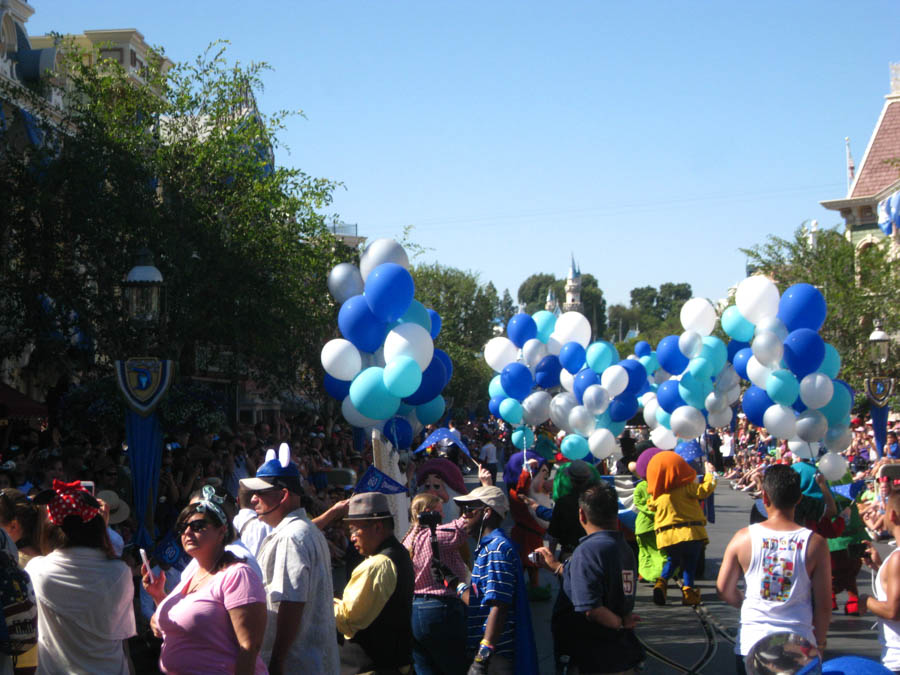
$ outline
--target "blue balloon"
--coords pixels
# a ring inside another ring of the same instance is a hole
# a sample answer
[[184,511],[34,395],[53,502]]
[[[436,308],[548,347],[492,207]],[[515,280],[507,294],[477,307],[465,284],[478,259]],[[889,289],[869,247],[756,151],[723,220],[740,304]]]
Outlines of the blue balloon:
[[801,413],[807,410],[807,406],[803,403],[802,399],[798,396],[794,402],[791,407],[798,413]]
[[800,328],[790,332],[784,343],[784,360],[790,370],[800,379],[809,374],[816,371],[821,365],[825,356],[825,343],[817,332],[809,328]]
[[727,361],[730,363],[734,363],[734,359],[737,353],[741,350],[750,348],[751,346],[749,342],[744,342],[736,340],[730,340],[727,346]]
[[623,393],[611,400],[608,409],[612,422],[625,422],[633,417],[639,411],[639,404],[636,397]]
[[757,426],[764,426],[763,419],[766,410],[775,403],[762,388],[753,385],[747,389],[743,396],[741,401],[743,410],[749,422]]
[[572,391],[579,403],[583,403],[583,395],[585,390],[590,386],[594,384],[600,384],[600,376],[589,368],[584,368],[576,374],[574,378]]
[[444,399],[440,394],[432,400],[416,407],[416,416],[420,423],[424,425],[433,424],[437,423],[444,414],[446,406]]
[[503,389],[501,381],[501,376],[498,374],[491,379],[489,386],[489,396],[492,398],[499,396],[505,398],[509,396]]
[[783,322],[790,332],[804,327],[818,332],[824,323],[827,315],[827,305],[822,293],[815,287],[807,283],[801,283],[791,286],[785,290],[780,299],[777,317]]
[[534,381],[531,372],[528,367],[521,363],[515,362],[504,367],[501,373],[501,384],[503,389],[509,397],[521,401],[529,395],[534,385]]
[[406,312],[398,319],[396,323],[415,323],[421,326],[431,334],[432,329],[431,316],[427,308],[420,302],[416,300],[412,300]]
[[680,442],[675,448],[675,452],[683,458],[687,463],[692,464],[703,459],[703,452],[699,442],[700,441],[695,440],[684,441]]
[[702,378],[709,378],[713,376],[713,363],[701,355],[690,360],[688,367],[688,372],[695,377]]
[[541,310],[532,315],[535,322],[537,330],[537,339],[546,344],[554,330],[556,321],[556,315],[546,310]]
[[417,391],[422,381],[422,373],[417,362],[412,357],[400,355],[396,357],[384,367],[384,384],[388,391],[395,396],[402,397],[411,395]]
[[702,337],[703,345],[700,355],[708,360],[712,365],[713,370],[712,375],[718,374],[726,364],[728,359],[728,353],[727,348],[724,342],[715,336],[706,336]]
[[595,421],[597,428],[607,428],[607,430],[612,422],[608,409],[604,413],[595,416]]
[[798,380],[795,375],[788,370],[784,369],[779,369],[772,372],[768,377],[766,383],[766,391],[770,398],[776,403],[786,406],[793,406],[799,395],[800,386]]
[[834,380],[834,392],[832,398],[820,411],[828,421],[830,427],[838,426],[846,415],[848,415],[851,409],[853,401],[851,389],[839,380]]
[[636,343],[634,347],[634,354],[638,357],[649,356],[652,351],[652,347],[647,341],[641,340]]
[[352,404],[361,415],[376,420],[382,420],[392,417],[397,411],[401,402],[400,398],[391,394],[384,385],[383,376],[383,368],[377,367],[368,367],[356,376],[350,386],[349,395]]
[[564,368],[573,375],[577,373],[584,367],[586,353],[584,347],[577,342],[571,341],[562,346],[559,355],[559,360],[563,368]]
[[333,398],[341,402],[349,393],[351,382],[337,379],[325,372],[324,381],[324,387],[326,392]]
[[680,374],[684,371],[688,364],[688,359],[681,351],[678,344],[679,336],[671,335],[663,338],[658,345],[656,351],[658,360],[662,368],[671,374],[676,375]]
[[623,359],[617,364],[625,369],[628,374],[628,383],[623,393],[635,397],[647,382],[647,371],[638,359]]
[[536,322],[532,317],[525,313],[520,313],[513,316],[509,321],[506,328],[507,336],[517,347],[522,348],[527,341],[537,337],[538,329]]
[[880,663],[870,659],[858,656],[849,655],[833,658],[823,663],[821,671],[823,675],[890,675],[892,671],[887,668]]
[[754,331],[754,325],[742,315],[736,306],[734,305],[727,307],[721,317],[721,323],[723,331],[732,339],[744,342],[748,342],[753,339]]
[[520,402],[512,398],[508,398],[499,404],[499,411],[502,419],[511,424],[516,425],[521,423],[523,415],[523,409]]
[[564,456],[573,461],[585,458],[590,452],[587,440],[583,437],[576,434],[567,434],[563,439],[561,445],[561,450]]
[[657,400],[661,408],[666,412],[670,414],[679,407],[687,405],[681,396],[679,390],[679,382],[675,380],[667,380],[660,384],[657,390]]
[[671,414],[661,407],[661,406],[657,407],[655,415],[658,423],[667,429],[671,429]]
[[491,398],[488,406],[491,413],[494,417],[499,418],[500,416],[500,411],[499,407],[502,402],[507,399],[507,397],[498,395]]
[[449,355],[443,350],[435,347],[434,352],[434,357],[439,358],[445,367],[446,375],[446,379],[444,384],[444,388],[448,384],[452,377],[454,371],[452,361]]
[[547,355],[540,361],[535,370],[535,379],[538,386],[545,389],[549,389],[560,385],[560,381],[561,365],[557,356],[553,355]]
[[660,366],[655,352],[651,351],[649,355],[640,356],[638,360],[644,367],[648,375],[654,373]]
[[679,383],[679,394],[686,404],[703,411],[705,407],[705,399],[713,389],[712,383],[709,377],[700,378],[696,377],[689,372],[683,374]]
[[365,290],[363,294],[372,313],[382,321],[388,322],[397,320],[407,311],[414,297],[414,283],[409,271],[400,265],[388,262],[380,265],[371,271],[365,282]]
[[825,343],[825,354],[823,361],[818,370],[832,378],[835,378],[839,373],[841,366],[841,358],[835,347],[829,343]]
[[511,440],[514,446],[519,449],[522,450],[533,448],[535,444],[535,438],[534,433],[528,426],[520,426],[514,430],[511,436]]
[[412,442],[413,434],[412,427],[408,421],[402,417],[393,417],[385,423],[382,433],[391,443],[397,450],[409,448]]
[[428,308],[427,311],[430,317],[431,321],[431,326],[430,335],[433,340],[437,338],[439,334],[442,327],[442,320],[439,314],[435,310]]
[[600,375],[608,367],[619,360],[619,355],[614,345],[607,341],[599,341],[591,344],[587,349],[585,359],[589,367]]
[[752,349],[749,346],[738,351],[733,358],[733,364],[736,371],[741,378],[745,380],[749,380],[747,373],[747,363],[753,355]]
[[609,426],[609,430],[613,436],[617,437],[621,434],[624,429],[626,425],[626,421],[622,421],[618,422],[611,422]]
[[402,400],[406,403],[417,406],[422,405],[434,399],[443,390],[447,379],[446,370],[443,363],[439,357],[433,356],[429,365],[422,373],[422,381],[418,389],[411,395]]
[[397,416],[407,417],[416,407],[402,402],[401,403],[397,412]]
[[350,298],[343,303],[338,313],[338,326],[342,335],[362,352],[374,352],[381,346],[388,331],[387,324],[376,317],[369,307],[365,297],[361,294]]

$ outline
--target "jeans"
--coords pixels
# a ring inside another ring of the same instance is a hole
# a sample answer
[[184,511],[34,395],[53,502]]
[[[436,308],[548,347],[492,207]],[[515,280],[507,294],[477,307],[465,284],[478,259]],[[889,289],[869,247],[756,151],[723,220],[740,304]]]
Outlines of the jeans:
[[662,577],[668,580],[672,577],[676,568],[681,566],[683,573],[683,582],[685,586],[693,587],[697,564],[702,550],[703,542],[698,540],[685,541],[660,549],[669,557],[663,568]]
[[466,612],[462,601],[454,597],[440,596],[415,596],[413,600],[412,619],[413,647],[413,661],[417,675],[456,675],[466,673],[471,661],[466,658]]

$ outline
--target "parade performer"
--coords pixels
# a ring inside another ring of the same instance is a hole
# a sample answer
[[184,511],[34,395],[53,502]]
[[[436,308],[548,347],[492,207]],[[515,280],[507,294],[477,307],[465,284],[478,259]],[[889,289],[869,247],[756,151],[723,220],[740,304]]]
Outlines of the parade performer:
[[647,505],[649,499],[648,486],[646,479],[647,468],[651,459],[663,450],[656,448],[650,448],[643,451],[636,460],[634,473],[642,480],[635,486],[633,495],[634,505],[637,511],[634,532],[638,547],[638,572],[640,577],[646,581],[654,581],[660,578],[667,558],[657,547],[655,529],[655,514]]
[[706,522],[700,502],[715,491],[716,477],[713,465],[706,461],[706,474],[701,484],[696,483],[697,474],[682,457],[672,451],[662,451],[650,460],[647,471],[648,490],[651,496],[647,506],[656,513],[654,525],[657,547],[669,558],[654,586],[653,599],[656,605],[665,605],[668,582],[678,566],[682,568],[684,582],[682,605],[698,605],[701,600],[700,592],[694,587],[694,577],[697,563],[704,544],[709,542],[705,527]]
[[541,506],[553,508],[549,495],[552,485],[549,479],[550,469],[544,458],[530,459],[524,463],[516,485],[510,491],[510,513],[515,523],[509,537],[518,545],[520,558],[529,578],[529,597],[535,600],[548,600],[552,593],[550,587],[540,587],[538,578],[539,566],[529,560],[528,555],[543,545],[543,540],[549,522],[541,518],[529,509],[529,502],[535,502]]
[[[857,616],[860,612],[859,593],[857,583],[857,577],[861,568],[864,551],[864,543],[868,537],[855,500],[835,492],[837,507],[847,514],[846,525],[842,533],[835,537],[827,539],[832,565],[832,610],[838,610],[836,595],[844,591],[848,592],[844,610],[845,614]],[[834,482],[832,486],[851,483],[852,479],[849,472],[840,481]]]

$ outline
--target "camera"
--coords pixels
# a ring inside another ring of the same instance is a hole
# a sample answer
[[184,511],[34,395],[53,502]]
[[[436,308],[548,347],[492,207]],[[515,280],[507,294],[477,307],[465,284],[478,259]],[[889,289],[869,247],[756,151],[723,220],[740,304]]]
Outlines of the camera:
[[527,556],[529,561],[535,565],[539,565],[542,559],[540,553],[536,551],[532,551]]
[[424,511],[418,515],[418,521],[419,525],[431,528],[435,528],[442,523],[442,515],[438,511]]

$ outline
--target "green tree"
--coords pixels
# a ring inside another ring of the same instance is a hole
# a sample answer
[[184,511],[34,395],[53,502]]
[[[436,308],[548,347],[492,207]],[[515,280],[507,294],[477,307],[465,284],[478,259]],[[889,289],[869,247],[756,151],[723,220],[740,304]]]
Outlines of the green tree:
[[[525,305],[525,312],[532,314],[540,310],[544,309],[548,290],[553,286],[556,281],[555,276],[545,273],[531,274],[520,285],[517,294],[518,301],[520,305]],[[557,298],[560,302],[565,298],[558,295]]]
[[[43,145],[22,147],[15,125],[0,138],[0,308],[17,320],[0,322],[0,357],[17,355],[26,343],[36,346],[31,361],[36,367],[88,377],[108,373],[109,360],[146,350],[180,362],[182,375],[195,372],[201,356],[216,362],[221,374],[235,379],[250,378],[277,391],[316,386],[319,348],[334,324],[334,311],[323,290],[329,268],[350,254],[327,232],[323,209],[329,205],[334,184],[293,169],[275,166],[272,153],[288,114],[265,115],[256,109],[254,92],[260,91],[265,64],[229,65],[223,47],[215,46],[195,60],[164,71],[162,58],[153,58],[139,80],[111,59],[95,61],[66,44],[64,66],[54,77],[64,79],[65,107],[55,110],[39,89],[11,88],[0,98],[27,100],[48,119]],[[130,325],[124,316],[119,285],[143,245],[156,252],[156,264],[166,280],[166,321],[153,332]]]
[[[662,283],[658,289],[651,286],[636,287],[630,291],[630,306],[614,305],[609,310],[609,326],[610,340],[615,342],[620,354],[629,354],[638,340],[644,340],[655,346],[666,335],[681,333],[682,329],[680,322],[680,309],[684,302],[692,297],[692,289],[689,283]],[[624,338],[631,329],[638,331],[638,336],[629,340]]]
[[505,289],[502,297],[498,305],[498,319],[501,325],[505,326],[509,321],[518,311],[518,307],[514,302],[508,289]]

